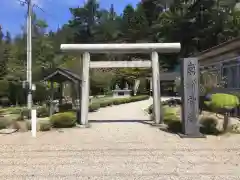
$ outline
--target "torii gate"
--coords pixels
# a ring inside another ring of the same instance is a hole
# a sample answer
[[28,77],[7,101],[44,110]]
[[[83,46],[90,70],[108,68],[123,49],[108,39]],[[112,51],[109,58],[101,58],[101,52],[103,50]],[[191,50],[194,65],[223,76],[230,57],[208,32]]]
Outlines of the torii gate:
[[[88,117],[89,95],[89,68],[110,67],[151,67],[152,69],[153,96],[153,103],[155,119],[155,123],[158,124],[162,123],[160,108],[161,109],[160,84],[159,60],[158,53],[176,53],[180,51],[181,47],[180,43],[136,43],[134,44],[61,44],[61,50],[71,52],[76,52],[82,54],[83,58],[82,59],[82,85],[81,98],[82,96],[81,103],[81,125],[86,126],[88,125]],[[151,61],[116,61],[90,62],[90,53],[94,54],[99,53],[97,54],[110,53],[114,54],[137,53],[141,53],[150,54],[151,58]]]

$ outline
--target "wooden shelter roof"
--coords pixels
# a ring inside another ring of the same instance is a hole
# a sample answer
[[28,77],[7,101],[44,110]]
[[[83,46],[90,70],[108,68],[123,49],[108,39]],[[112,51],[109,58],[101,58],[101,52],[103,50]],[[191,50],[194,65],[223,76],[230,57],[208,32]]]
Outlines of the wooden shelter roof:
[[52,73],[51,72],[48,76],[44,77],[43,81],[48,81],[59,82],[57,83],[68,81],[77,82],[82,80],[80,76],[74,73],[67,69],[62,68],[59,68],[55,69]]

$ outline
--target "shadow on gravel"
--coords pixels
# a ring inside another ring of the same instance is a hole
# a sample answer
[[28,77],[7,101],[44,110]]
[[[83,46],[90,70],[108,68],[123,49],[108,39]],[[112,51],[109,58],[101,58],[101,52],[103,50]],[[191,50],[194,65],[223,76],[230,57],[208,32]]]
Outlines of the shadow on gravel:
[[89,120],[89,123],[139,123],[143,124],[152,125],[152,121],[150,120]]

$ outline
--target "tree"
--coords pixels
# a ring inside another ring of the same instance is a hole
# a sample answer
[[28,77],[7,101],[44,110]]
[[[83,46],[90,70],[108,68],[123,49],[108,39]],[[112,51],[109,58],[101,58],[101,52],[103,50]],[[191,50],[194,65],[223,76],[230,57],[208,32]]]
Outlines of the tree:
[[2,26],[0,24],[0,44],[4,43],[3,42],[4,35],[2,30]]
[[102,10],[99,12],[100,16],[98,25],[95,26],[95,31],[94,35],[95,41],[104,43],[104,42],[108,43],[112,42],[116,42],[119,38],[121,34],[121,30],[120,21],[121,19],[117,16],[113,6],[112,4],[109,12],[105,10]]
[[102,94],[106,94],[110,92],[113,85],[114,77],[115,76],[111,71],[105,72],[107,71],[103,72],[100,70],[93,70],[92,69],[90,78],[91,94],[93,95]]
[[94,42],[94,29],[97,24],[99,20],[99,2],[98,4],[96,0],[88,0],[86,4],[82,7],[76,8],[70,8],[70,11],[73,17],[73,19],[69,21],[69,27],[73,28],[74,32],[74,42],[77,43],[81,43]]
[[[112,4],[109,9],[101,9],[97,0],[89,0],[82,6],[69,9],[72,16],[69,22],[58,28],[57,31],[47,31],[48,23],[38,18],[36,14],[33,14],[33,68],[33,81],[39,82],[44,74],[53,68],[60,67],[65,67],[77,73],[79,72],[80,64],[79,58],[60,53],[60,44],[65,43],[121,43],[125,42],[129,43],[144,42],[181,42],[181,52],[178,54],[163,54],[159,55],[161,71],[172,70],[179,64],[179,58],[191,56],[192,54],[209,48],[240,35],[240,12],[236,4],[238,0],[166,0],[143,0],[137,4],[136,8],[130,5],[126,5],[121,15],[117,15]],[[12,38],[9,32],[4,33],[0,26],[0,79],[8,82],[9,98],[12,103],[25,103],[25,96],[22,87],[22,81],[26,79],[26,27],[23,25],[22,30],[16,37]],[[105,87],[109,88],[116,79],[123,79],[127,81],[132,81],[137,78],[145,77],[151,74],[151,69],[129,68],[121,69],[102,70],[98,72],[92,72],[91,85],[95,94],[99,91],[106,91]],[[95,55],[91,55],[91,60],[97,61],[102,60],[129,60],[136,59],[149,60],[149,55],[136,54],[116,55]],[[41,97],[35,97],[35,99],[41,99]]]
[[[4,41],[4,35],[0,27],[0,79],[4,79],[3,78],[7,73],[7,67],[8,59],[10,55],[9,53],[10,49],[10,45],[8,41]],[[8,36],[10,35],[8,34],[7,34]]]
[[5,68],[6,68],[3,54],[4,54],[4,48],[3,39],[4,35],[2,31],[2,27],[0,25],[0,78],[2,78],[2,77],[5,73],[4,74]]
[[134,25],[134,20],[135,12],[134,8],[130,5],[127,5],[123,11],[122,21],[121,28],[122,34],[122,38],[121,36],[122,41],[127,42],[132,42],[132,33]]

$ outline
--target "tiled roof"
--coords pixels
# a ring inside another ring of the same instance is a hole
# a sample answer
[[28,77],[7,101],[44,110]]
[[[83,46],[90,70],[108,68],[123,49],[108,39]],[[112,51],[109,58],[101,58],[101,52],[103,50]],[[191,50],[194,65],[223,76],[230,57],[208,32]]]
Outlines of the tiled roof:
[[48,76],[44,77],[43,81],[47,81],[51,80],[56,82],[61,81],[68,81],[66,80],[75,81],[81,81],[81,77],[78,75],[74,73],[69,70],[61,68],[58,68],[55,70],[50,74]]

